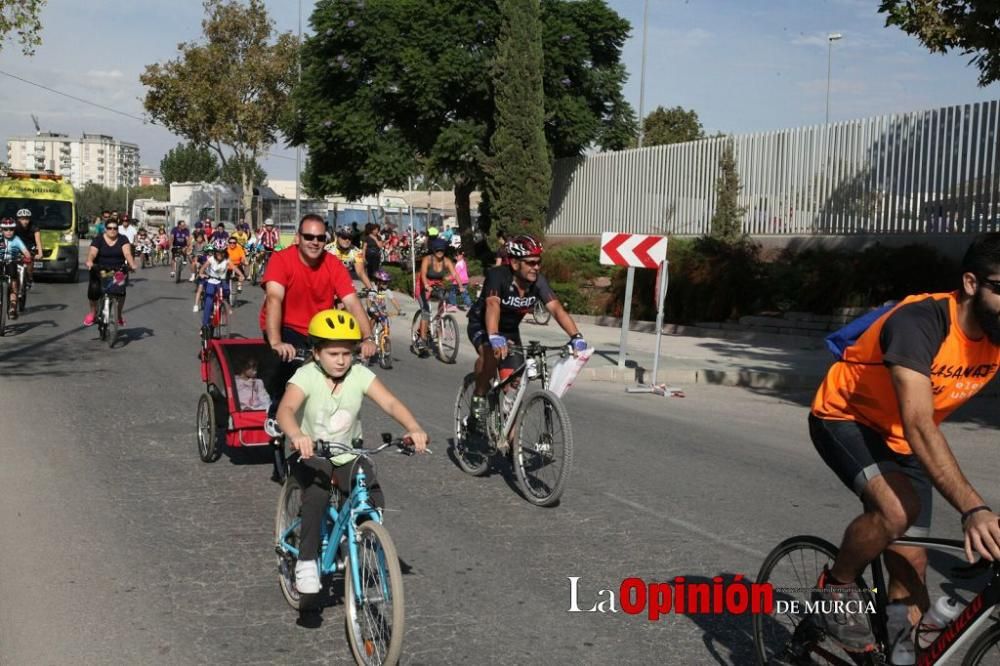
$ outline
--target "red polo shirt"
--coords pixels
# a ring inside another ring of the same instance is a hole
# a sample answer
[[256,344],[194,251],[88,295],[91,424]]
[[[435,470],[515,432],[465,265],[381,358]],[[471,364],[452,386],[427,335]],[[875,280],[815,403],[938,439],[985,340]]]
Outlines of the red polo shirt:
[[[311,319],[317,312],[332,307],[335,298],[341,298],[356,293],[350,275],[341,262],[328,252],[323,252],[321,264],[313,269],[300,259],[298,247],[292,246],[274,253],[268,262],[262,281],[264,288],[268,282],[276,282],[286,289],[283,303],[282,326],[290,328],[304,335],[308,334],[308,326]],[[260,312],[259,323],[261,330],[266,330],[267,305],[266,298]]]

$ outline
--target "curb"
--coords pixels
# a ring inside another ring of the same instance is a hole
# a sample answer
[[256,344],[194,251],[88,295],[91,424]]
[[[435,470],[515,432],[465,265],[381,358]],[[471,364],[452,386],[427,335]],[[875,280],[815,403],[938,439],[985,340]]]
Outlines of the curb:
[[[708,337],[782,348],[795,347],[801,349],[825,349],[824,337],[815,336],[771,333],[748,330],[713,328],[676,324],[664,324],[663,333],[667,335],[677,335],[687,337]],[[612,317],[574,314],[573,318],[578,322],[599,326],[621,329],[623,319]],[[656,333],[655,322],[640,320],[632,320],[628,330],[643,333]]]
[[[657,378],[658,382],[669,384],[692,385],[711,385],[759,389],[782,390],[813,390],[820,384],[825,374],[812,375],[808,373],[752,370],[743,368],[726,370],[701,368],[667,368]],[[629,385],[645,383],[651,370],[641,367],[632,367],[622,368],[615,367],[582,368],[578,379],[615,383]]]

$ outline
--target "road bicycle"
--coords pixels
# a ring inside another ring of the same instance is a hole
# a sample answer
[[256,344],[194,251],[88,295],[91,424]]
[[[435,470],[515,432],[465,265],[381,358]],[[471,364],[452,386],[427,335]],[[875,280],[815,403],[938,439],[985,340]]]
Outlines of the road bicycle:
[[255,248],[246,250],[246,256],[244,264],[245,272],[245,278],[250,281],[252,285],[257,285],[259,278],[258,270],[261,264],[261,252]]
[[[547,346],[531,340],[527,346],[508,345],[509,352],[520,356],[520,366],[504,379],[495,378],[486,396],[488,413],[484,424],[479,425],[480,436],[470,435],[468,424],[476,376],[472,372],[464,378],[454,406],[456,460],[463,471],[474,476],[486,474],[494,457],[507,456],[514,470],[518,485],[527,501],[538,506],[554,505],[564,492],[573,459],[573,440],[569,415],[559,396],[548,389],[550,377],[548,355],[558,351],[561,359],[570,355],[567,345]],[[528,394],[528,385],[533,382],[539,383],[542,389]]]
[[0,260],[0,336],[6,335],[6,320],[11,314],[10,302],[12,287],[12,273],[17,272],[19,279],[23,281],[23,263],[20,257],[11,257],[3,256]]
[[100,340],[107,342],[109,348],[113,348],[118,336],[119,328],[118,319],[119,305],[126,282],[126,266],[122,267],[116,270],[106,269],[98,269],[103,284],[101,297],[98,302],[95,320],[98,330]]
[[[428,337],[426,341],[430,349],[439,360],[448,364],[454,363],[458,354],[459,342],[459,328],[456,318],[447,312],[447,307],[444,288],[440,287],[434,287],[431,292],[430,300],[437,300],[437,307],[431,316],[428,325]],[[420,356],[418,344],[420,337],[420,327],[422,310],[418,309],[414,314],[411,326],[411,351]]]
[[226,301],[222,296],[223,284],[214,285],[214,289],[211,294],[206,283],[202,296],[202,309],[212,308],[208,326],[202,328],[202,340],[228,338],[230,331],[230,322],[229,311]]
[[[319,564],[321,580],[335,574],[343,575],[346,624],[350,647],[357,664],[397,664],[401,653],[404,630],[404,596],[402,575],[396,549],[384,525],[381,510],[371,506],[365,471],[357,464],[352,488],[345,498],[343,489],[333,487],[328,507],[322,522]],[[305,607],[303,596],[296,588],[294,571],[299,553],[301,526],[300,512],[302,487],[292,473],[286,473],[278,504],[275,525],[275,539],[280,588],[288,604],[297,611]],[[388,433],[382,435],[382,445],[374,449],[365,449],[361,440],[354,440],[353,446],[316,440],[316,456],[329,458],[342,453],[350,453],[366,460],[392,446],[404,453],[413,452],[409,440],[395,439]]]
[[[871,586],[860,576],[855,583],[866,607],[870,601],[876,612],[865,615],[875,639],[874,650],[864,653],[848,652],[828,637],[818,616],[808,610],[806,605],[824,567],[832,567],[838,550],[833,544],[815,536],[796,536],[781,542],[766,558],[757,577],[757,584],[769,583],[773,586],[774,600],[786,602],[787,612],[753,615],[752,624],[757,664],[827,664],[839,666],[853,666],[857,664],[891,664],[891,651],[886,624],[887,593],[881,556],[870,564]],[[1000,563],[982,560],[974,565],[958,567],[951,571],[951,579],[970,578],[988,568],[989,581],[954,620],[940,630],[933,642],[922,648],[918,629],[916,663],[922,665],[941,663],[958,653],[959,649],[984,626],[991,625],[968,647],[962,664],[1000,664],[1000,623],[993,615],[1000,605]],[[894,542],[898,545],[915,546],[940,551],[954,551],[964,555],[964,542],[950,539],[902,537]]]

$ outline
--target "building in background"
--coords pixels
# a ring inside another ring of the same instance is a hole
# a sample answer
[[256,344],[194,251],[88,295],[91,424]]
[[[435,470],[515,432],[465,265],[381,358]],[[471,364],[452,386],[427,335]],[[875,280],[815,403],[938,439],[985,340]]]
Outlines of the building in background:
[[138,173],[138,186],[162,185],[164,183],[162,175],[154,167],[140,167]]
[[69,180],[77,189],[90,182],[113,188],[128,186],[133,188],[139,184],[139,147],[135,144],[118,140],[109,135],[84,133],[80,139],[72,139],[66,134],[50,132],[40,132],[33,136],[9,138],[7,142],[7,157],[10,168],[17,170],[48,170]]

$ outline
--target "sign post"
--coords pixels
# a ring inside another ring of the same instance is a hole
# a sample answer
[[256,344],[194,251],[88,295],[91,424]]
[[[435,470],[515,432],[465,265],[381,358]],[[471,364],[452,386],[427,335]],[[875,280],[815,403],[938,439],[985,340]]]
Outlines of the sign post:
[[657,296],[656,343],[651,380],[649,384],[639,385],[625,389],[630,393],[651,393],[659,395],[682,395],[678,389],[669,389],[664,385],[657,384],[668,275],[667,248],[667,237],[659,236],[605,232],[602,236],[600,258],[600,263],[604,265],[628,266],[618,366],[624,368],[627,352],[627,332],[630,326],[631,302],[634,283],[634,271],[635,267],[655,269],[659,268]]

